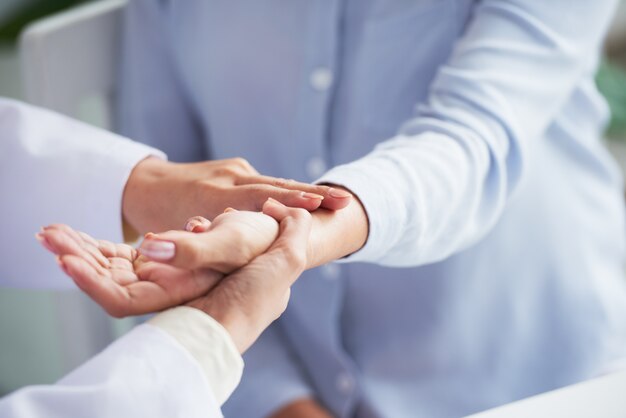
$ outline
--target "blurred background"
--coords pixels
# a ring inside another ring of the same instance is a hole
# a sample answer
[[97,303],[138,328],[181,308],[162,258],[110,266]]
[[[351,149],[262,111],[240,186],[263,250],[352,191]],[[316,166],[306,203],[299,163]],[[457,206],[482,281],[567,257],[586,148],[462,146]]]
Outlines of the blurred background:
[[[56,380],[70,368],[77,359],[69,360],[64,353],[79,342],[66,338],[68,334],[64,332],[59,313],[63,308],[63,297],[51,292],[12,290],[0,290],[0,396],[27,384],[50,383]],[[18,51],[19,34],[26,25],[45,16],[88,2],[84,0],[0,0],[0,95],[23,100],[25,96],[20,75],[20,61]],[[626,1],[623,1],[610,31],[605,48],[605,56],[597,76],[598,85],[610,104],[612,116],[606,135],[608,146],[626,172]],[[112,321],[114,330],[113,335],[118,335],[130,326],[129,322]],[[84,351],[77,356],[85,356]],[[82,119],[90,119],[89,115]]]

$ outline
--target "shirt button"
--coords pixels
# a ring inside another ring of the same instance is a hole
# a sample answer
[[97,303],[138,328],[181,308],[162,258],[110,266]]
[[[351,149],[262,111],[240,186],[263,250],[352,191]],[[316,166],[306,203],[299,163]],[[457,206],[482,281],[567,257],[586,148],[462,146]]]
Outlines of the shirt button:
[[328,90],[331,86],[333,81],[333,75],[329,68],[321,67],[316,69],[311,73],[310,77],[310,81],[311,85],[315,90],[320,91],[324,91]]
[[307,173],[311,179],[316,179],[326,172],[327,167],[323,159],[318,157],[314,157],[309,160],[306,165],[306,169]]
[[325,278],[329,280],[335,280],[339,278],[341,273],[341,269],[338,265],[334,263],[330,263],[323,266],[322,267],[322,273]]
[[347,396],[351,393],[354,387],[354,381],[351,376],[347,373],[342,373],[337,376],[336,383],[337,390],[342,394]]

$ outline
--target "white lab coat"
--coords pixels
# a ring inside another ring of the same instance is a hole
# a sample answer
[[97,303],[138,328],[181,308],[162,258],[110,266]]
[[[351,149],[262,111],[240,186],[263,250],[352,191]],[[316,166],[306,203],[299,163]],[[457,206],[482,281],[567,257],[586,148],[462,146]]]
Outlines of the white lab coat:
[[[10,100],[0,99],[0,193],[2,200],[0,211],[1,250],[0,255],[0,286],[31,288],[70,288],[73,283],[60,272],[51,255],[41,248],[34,238],[39,226],[57,222],[65,222],[94,235],[116,241],[122,240],[121,219],[121,197],[129,173],[138,162],[150,155],[161,155],[158,151],[52,113]],[[0,417],[181,417],[222,417],[205,372],[190,352],[167,332],[152,324],[142,324],[54,385],[26,387],[0,400]]]

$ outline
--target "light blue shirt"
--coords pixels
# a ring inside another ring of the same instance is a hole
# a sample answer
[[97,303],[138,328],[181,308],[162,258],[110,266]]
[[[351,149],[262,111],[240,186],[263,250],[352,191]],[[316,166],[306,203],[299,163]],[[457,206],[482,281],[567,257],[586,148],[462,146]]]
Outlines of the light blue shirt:
[[125,134],[165,150],[174,161],[243,156],[262,173],[306,181],[320,180],[345,185],[360,198],[369,216],[370,232],[366,247],[342,261],[304,274],[293,289],[289,311],[248,351],[243,382],[224,410],[227,418],[261,417],[303,396],[313,396],[339,417],[457,417],[594,376],[626,356],[626,288],[622,273],[625,239],[621,175],[599,140],[608,111],[593,82],[602,39],[617,1],[611,0],[350,0],[282,1],[134,0],[127,13],[121,121]]

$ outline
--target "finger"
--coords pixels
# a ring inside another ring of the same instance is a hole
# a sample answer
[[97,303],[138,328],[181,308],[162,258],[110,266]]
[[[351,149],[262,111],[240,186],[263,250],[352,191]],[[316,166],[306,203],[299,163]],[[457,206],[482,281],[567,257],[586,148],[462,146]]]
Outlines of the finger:
[[[344,208],[349,204],[352,197],[350,193],[340,188],[322,185],[313,185],[292,180],[259,175],[253,176],[243,177],[237,180],[237,185],[243,185],[264,184],[283,189],[301,191],[315,194],[323,196],[323,200],[321,203],[321,207],[332,210],[338,210]],[[297,205],[291,205],[273,196],[268,196],[276,199],[289,206],[308,208]]]
[[163,294],[161,297],[152,295],[148,299],[152,302],[156,302],[160,305],[153,307],[153,310],[163,309],[174,305],[178,305],[184,303],[208,292],[220,281],[223,275],[215,271],[209,269],[187,270],[164,264],[155,262],[146,262],[138,272],[140,280],[151,282],[158,285]]
[[280,188],[265,184],[253,184],[239,187],[237,190],[240,194],[239,201],[249,203],[238,209],[246,209],[256,211],[260,211],[265,201],[270,197],[288,206],[302,208],[311,211],[318,209],[321,205],[324,199],[322,195],[299,190],[292,190],[284,188]]
[[196,233],[205,232],[210,228],[211,222],[207,219],[201,216],[195,216],[188,219],[185,224],[184,229],[185,231],[192,232]]
[[93,255],[81,246],[65,231],[53,228],[44,230],[41,234],[49,245],[53,248],[55,253],[59,255],[74,255],[83,258],[88,263],[100,274],[104,274],[105,270],[99,261],[95,259]]
[[65,233],[70,238],[74,240],[76,244],[89,254],[103,267],[107,268],[109,265],[107,258],[99,251],[97,241],[86,234],[75,230],[67,225],[63,224],[56,224],[45,228],[44,232],[52,231]]
[[131,302],[130,298],[124,287],[120,286],[113,281],[100,276],[93,267],[82,258],[74,255],[65,255],[60,257],[60,264],[64,271],[73,279],[77,286],[111,315],[115,317],[122,317],[127,315]]
[[227,247],[233,251],[229,242],[233,238],[226,232],[216,229],[216,230],[199,234],[182,231],[170,231],[148,237],[141,244],[139,252],[148,259],[187,269],[212,268],[219,271],[229,271],[229,266],[222,265],[225,257],[225,251]]
[[55,254],[59,255],[58,251],[48,240],[44,234],[40,232],[40,233],[35,234],[35,237],[40,244],[49,251]]
[[263,211],[280,222],[280,230],[278,238],[263,257],[276,257],[286,262],[286,268],[292,271],[292,275],[285,275],[293,280],[302,272],[306,264],[306,254],[312,219],[311,214],[301,209],[286,207],[278,202],[269,199],[264,206]]

